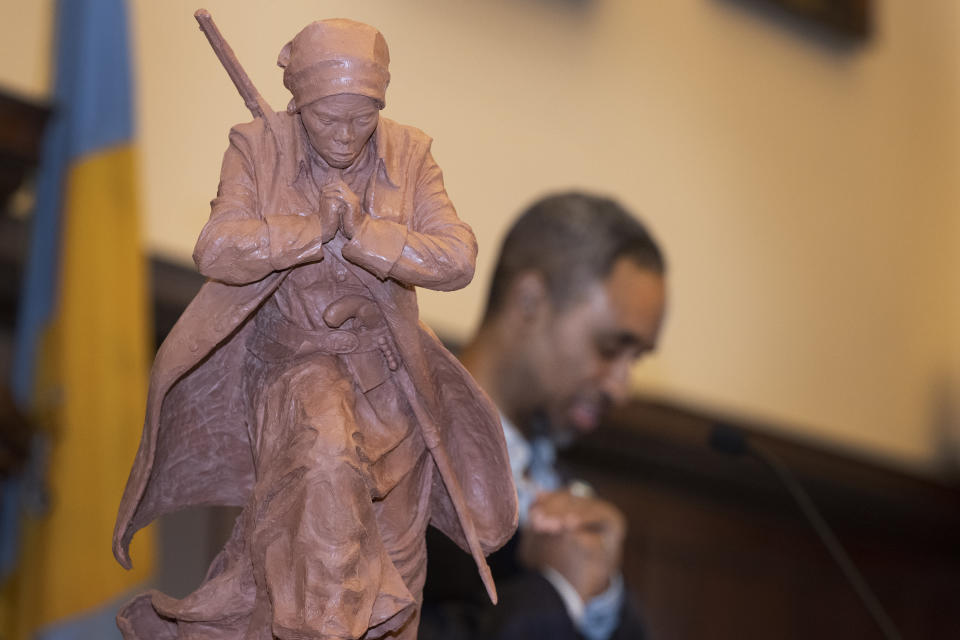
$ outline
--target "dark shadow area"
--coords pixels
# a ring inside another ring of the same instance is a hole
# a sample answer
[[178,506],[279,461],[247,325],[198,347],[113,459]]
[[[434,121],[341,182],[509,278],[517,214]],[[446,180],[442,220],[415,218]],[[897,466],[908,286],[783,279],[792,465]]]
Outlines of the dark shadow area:
[[870,43],[874,33],[873,3],[869,0],[813,0],[805,2],[794,0],[713,0],[753,19],[765,22],[798,38],[836,55],[847,55],[857,52]]
[[[855,592],[775,474],[753,457],[733,457],[711,450],[707,438],[722,417],[663,402],[636,398],[562,457],[572,474],[590,481],[599,494],[619,505],[629,520],[623,574],[639,596],[651,637],[708,640],[775,638],[785,640],[883,637]],[[751,441],[777,454],[805,488],[905,638],[960,638],[960,621],[955,584],[960,567],[960,487],[949,479],[928,479],[787,438],[769,435],[773,430],[740,421],[735,426],[746,431]]]
[[240,509],[229,507],[200,507],[185,510],[163,516],[158,522],[158,541],[157,566],[153,586],[164,593],[176,598],[184,597],[196,589],[203,579],[211,562],[228,539]]

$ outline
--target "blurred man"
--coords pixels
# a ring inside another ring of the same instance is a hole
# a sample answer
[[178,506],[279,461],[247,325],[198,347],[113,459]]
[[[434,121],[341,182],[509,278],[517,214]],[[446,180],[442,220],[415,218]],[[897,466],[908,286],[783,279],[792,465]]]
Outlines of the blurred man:
[[462,352],[462,361],[500,410],[519,498],[521,529],[514,541],[491,559],[502,601],[497,608],[483,606],[477,594],[482,593],[453,550],[441,551],[442,541],[432,537],[421,640],[440,637],[587,639],[600,640],[643,637],[641,621],[625,596],[620,564],[626,522],[617,508],[593,495],[586,485],[564,478],[554,464],[556,450],[597,427],[605,409],[628,398],[631,365],[655,348],[665,307],[665,264],[661,251],[642,225],[613,200],[576,193],[551,196],[534,204],[517,221],[504,240],[481,327]]

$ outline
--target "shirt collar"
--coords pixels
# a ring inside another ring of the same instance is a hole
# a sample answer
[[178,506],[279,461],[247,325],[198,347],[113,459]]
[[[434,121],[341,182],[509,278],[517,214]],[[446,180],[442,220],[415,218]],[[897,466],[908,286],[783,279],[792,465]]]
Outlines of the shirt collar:
[[526,470],[529,465],[532,453],[530,445],[521,433],[516,427],[506,416],[501,413],[500,417],[505,438],[508,455],[513,476],[515,479],[522,478]]

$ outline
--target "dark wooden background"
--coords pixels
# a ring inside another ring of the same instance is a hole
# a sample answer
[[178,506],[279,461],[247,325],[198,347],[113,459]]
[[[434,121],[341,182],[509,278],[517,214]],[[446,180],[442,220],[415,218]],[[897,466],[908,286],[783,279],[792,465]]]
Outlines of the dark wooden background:
[[[873,621],[772,470],[752,458],[732,458],[712,451],[705,442],[717,419],[669,405],[637,399],[565,458],[604,495],[624,509],[630,525],[624,571],[642,606],[653,638],[660,640],[859,638],[883,638]],[[760,433],[755,425],[740,425],[794,470],[906,639],[960,639],[960,492],[952,482],[925,479]]]

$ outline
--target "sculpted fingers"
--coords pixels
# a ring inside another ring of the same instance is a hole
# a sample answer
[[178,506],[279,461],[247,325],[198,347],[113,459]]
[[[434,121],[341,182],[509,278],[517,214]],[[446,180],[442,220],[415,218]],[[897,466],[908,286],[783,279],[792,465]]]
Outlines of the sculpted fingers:
[[325,187],[321,193],[321,211],[328,210],[330,219],[335,220],[334,229],[338,227],[343,232],[345,237],[349,239],[354,236],[362,220],[363,214],[362,207],[358,196],[342,180]]
[[341,204],[338,199],[321,197],[320,204],[318,208],[318,216],[321,222],[322,234],[322,241],[325,243],[332,239],[339,228],[340,215],[339,211]]

